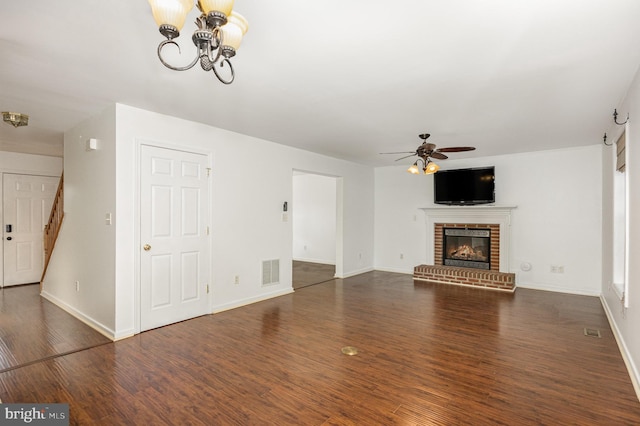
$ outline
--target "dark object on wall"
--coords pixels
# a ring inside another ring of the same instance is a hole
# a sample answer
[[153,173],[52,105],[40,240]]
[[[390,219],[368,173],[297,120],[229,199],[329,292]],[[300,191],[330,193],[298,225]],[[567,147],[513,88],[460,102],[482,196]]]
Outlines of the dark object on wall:
[[495,202],[495,166],[489,167],[447,170],[434,174],[434,204],[457,205],[468,205],[487,204]]

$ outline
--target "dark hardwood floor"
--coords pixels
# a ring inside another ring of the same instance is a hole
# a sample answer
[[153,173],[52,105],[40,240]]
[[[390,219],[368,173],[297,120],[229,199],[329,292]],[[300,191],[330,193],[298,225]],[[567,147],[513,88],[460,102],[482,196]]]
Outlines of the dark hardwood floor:
[[0,290],[0,372],[51,357],[111,342],[108,338],[78,320],[60,308],[40,297],[40,285],[35,284],[5,287]]
[[292,277],[292,285],[294,289],[297,289],[324,282],[331,280],[335,277],[335,265],[299,261],[293,260]]
[[[228,425],[420,425],[640,425],[640,405],[598,298],[521,289],[512,294],[413,281],[410,275],[373,272],[342,280],[338,279],[300,289],[289,295],[160,328],[126,339],[0,373],[0,399],[5,402],[69,402],[72,424],[131,425]],[[602,338],[584,336],[584,327],[600,330]],[[343,355],[341,348],[348,345],[359,349],[356,356]]]

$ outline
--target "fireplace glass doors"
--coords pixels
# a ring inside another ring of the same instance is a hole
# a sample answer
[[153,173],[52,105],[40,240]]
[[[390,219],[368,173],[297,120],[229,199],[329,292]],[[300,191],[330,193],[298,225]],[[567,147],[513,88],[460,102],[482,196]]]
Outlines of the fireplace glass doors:
[[443,228],[443,243],[444,247],[443,258],[444,265],[490,270],[490,251],[491,233],[490,229]]

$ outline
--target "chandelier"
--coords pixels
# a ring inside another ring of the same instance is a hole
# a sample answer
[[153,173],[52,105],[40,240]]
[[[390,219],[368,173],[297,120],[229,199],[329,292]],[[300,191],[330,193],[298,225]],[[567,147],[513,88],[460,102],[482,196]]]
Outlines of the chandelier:
[[[180,54],[180,46],[174,41],[179,35],[187,15],[194,6],[194,0],[148,0],[160,33],[167,38],[158,45],[157,54],[162,64],[173,70],[182,71],[190,69],[199,62],[204,71],[213,71],[218,80],[225,84],[233,83],[235,76],[233,67],[229,59],[233,57],[240,45],[242,38],[248,29],[248,23],[245,18],[236,12],[232,11],[234,0],[197,0],[197,6],[201,13],[195,22],[197,29],[193,32],[192,40],[197,48],[196,56],[190,64],[183,66],[174,66],[168,63],[162,56],[162,49],[169,44],[176,45]],[[218,69],[226,65],[230,68],[230,77],[226,80]]]

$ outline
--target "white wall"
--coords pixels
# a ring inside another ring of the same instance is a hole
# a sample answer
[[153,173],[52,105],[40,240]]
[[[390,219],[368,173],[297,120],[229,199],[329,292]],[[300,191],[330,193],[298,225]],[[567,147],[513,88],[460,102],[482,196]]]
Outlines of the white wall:
[[[114,284],[115,276],[115,225],[105,225],[105,213],[114,212],[116,203],[114,181],[115,169],[115,107],[112,106],[97,116],[82,123],[64,134],[64,219],[43,284],[43,296],[90,324],[109,337],[114,337],[116,330],[114,318],[115,306]],[[90,138],[98,138],[97,151],[86,151],[86,141]],[[76,291],[75,281],[79,281],[79,291]]]
[[400,166],[376,168],[375,173],[375,269],[404,273],[412,273],[415,266],[425,263],[427,246],[426,239],[426,229],[424,212],[418,209],[432,205],[432,195],[433,176],[417,175],[406,173],[407,166]]
[[[212,127],[118,104],[66,133],[65,138],[65,219],[44,287],[49,298],[113,338],[125,337],[139,330],[138,306],[139,282],[137,263],[140,250],[137,201],[139,148],[143,142],[208,152],[211,158],[212,175],[211,180],[212,210],[210,219],[212,256],[211,311],[217,312],[292,291],[291,274],[292,250],[292,224],[282,220],[282,203],[292,199],[292,173],[294,169],[337,177],[338,209],[338,228],[342,233],[338,243],[344,277],[371,270],[373,266],[373,168],[311,153]],[[261,287],[261,261],[270,259],[281,259],[280,284]],[[84,140],[90,137],[99,139],[99,150],[92,152],[84,152]],[[113,213],[113,226],[105,225],[105,213]],[[241,168],[244,163],[263,165],[259,169]],[[80,280],[80,292],[75,292],[75,280]],[[234,276],[240,276],[240,284],[234,284]]]
[[[62,158],[56,157],[0,151],[0,203],[3,198],[3,182],[2,175],[6,173],[17,174],[26,174],[46,176],[60,176],[62,169]],[[3,268],[3,262],[0,260],[0,287],[2,286],[4,273]],[[4,225],[3,211],[0,207],[0,224]],[[0,259],[4,259],[3,244],[0,244]]]
[[[626,137],[626,167],[628,196],[627,201],[627,215],[629,219],[629,227],[627,231],[628,249],[627,280],[628,278],[627,309],[611,287],[613,272],[613,242],[610,234],[613,228],[613,202],[612,198],[613,188],[613,155],[615,155],[615,146],[601,148],[604,152],[603,161],[603,198],[605,202],[603,226],[603,251],[602,300],[617,338],[632,378],[636,392],[640,397],[640,375],[638,368],[640,361],[640,266],[640,256],[640,149],[636,146],[640,141],[640,128],[637,120],[640,116],[640,73],[637,73],[624,101],[616,107],[622,117],[626,117],[627,111],[630,117]],[[613,125],[607,131],[610,141],[615,141],[622,130],[620,126]]]
[[[371,270],[373,266],[373,168],[323,156],[212,127],[117,104],[117,214],[118,232],[116,248],[117,278],[117,307],[124,306],[122,313],[118,308],[117,328],[125,330],[135,322],[135,303],[130,307],[137,291],[136,256],[139,251],[136,239],[138,229],[135,219],[136,206],[135,175],[137,168],[137,151],[141,142],[168,144],[208,151],[212,159],[212,215],[211,220],[212,238],[212,312],[223,310],[291,291],[292,233],[292,221],[282,222],[282,203],[292,199],[292,173],[294,169],[342,177],[344,226],[342,243],[344,251],[343,262],[345,275]],[[261,262],[270,259],[281,259],[280,285],[261,287]],[[262,165],[258,169],[238,167],[245,163]],[[234,284],[234,276],[240,276],[240,284]]]
[[332,177],[309,174],[294,173],[293,178],[293,196],[290,210],[293,224],[293,259],[303,261],[328,264],[336,264],[336,179]]
[[[496,166],[496,205],[517,205],[512,214],[511,263],[508,270],[517,273],[517,286],[580,294],[599,295],[601,286],[601,182],[600,145],[576,148],[461,160],[449,160],[438,162],[442,169],[488,166]],[[419,208],[433,206],[433,176],[410,175],[404,166],[376,168],[375,268],[410,273],[414,266],[426,262],[425,215]],[[551,265],[564,266],[564,274],[550,273]],[[524,272],[519,269],[523,261],[532,264],[532,271]]]

